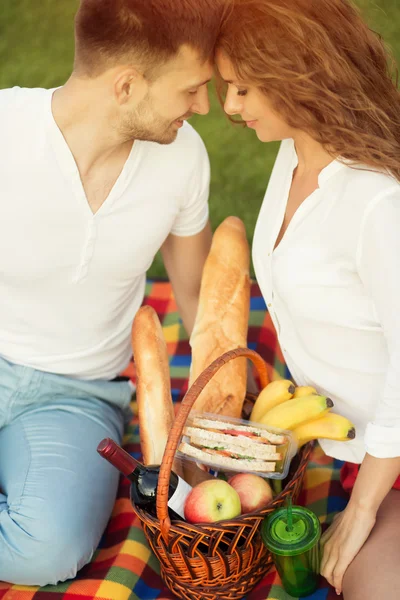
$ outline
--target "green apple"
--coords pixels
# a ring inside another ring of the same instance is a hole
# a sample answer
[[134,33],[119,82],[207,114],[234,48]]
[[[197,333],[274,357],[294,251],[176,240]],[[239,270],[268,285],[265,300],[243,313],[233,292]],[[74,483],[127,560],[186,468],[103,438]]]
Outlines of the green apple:
[[234,518],[241,514],[241,505],[239,496],[235,489],[225,481],[217,479],[213,479],[202,482],[193,488],[186,499],[184,509],[184,515],[186,520],[191,523],[215,522],[222,520]]

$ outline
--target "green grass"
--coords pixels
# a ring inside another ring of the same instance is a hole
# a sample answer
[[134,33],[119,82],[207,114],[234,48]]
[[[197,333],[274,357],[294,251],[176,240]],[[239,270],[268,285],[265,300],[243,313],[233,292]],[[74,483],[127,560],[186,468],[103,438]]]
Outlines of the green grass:
[[[73,58],[73,17],[79,0],[1,0],[0,19],[0,88],[9,87],[14,85],[52,87],[63,84],[70,72]],[[245,222],[249,239],[251,243],[255,223],[277,150],[278,144],[260,144],[253,131],[241,129],[230,124],[224,116],[212,91],[212,107],[208,117],[194,117],[191,122],[203,138],[209,152],[212,170],[210,205],[212,226],[216,227],[226,216],[233,214],[240,216]],[[396,59],[400,64],[400,2],[396,0],[358,0],[358,4],[362,9],[371,27],[382,35],[394,52]],[[164,276],[164,269],[158,255],[148,275],[153,276]]]

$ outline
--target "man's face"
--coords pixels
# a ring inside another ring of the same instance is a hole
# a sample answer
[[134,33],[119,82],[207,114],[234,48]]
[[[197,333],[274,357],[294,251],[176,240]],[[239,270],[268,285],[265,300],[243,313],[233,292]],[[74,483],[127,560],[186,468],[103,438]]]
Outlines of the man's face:
[[209,102],[207,85],[213,74],[212,62],[202,62],[196,51],[186,46],[182,46],[179,54],[165,65],[157,78],[152,82],[146,84],[146,92],[129,112],[126,111],[121,124],[121,134],[126,140],[135,139],[156,142],[162,144],[170,144],[176,139],[177,133],[184,121],[194,114],[207,114],[209,110]]

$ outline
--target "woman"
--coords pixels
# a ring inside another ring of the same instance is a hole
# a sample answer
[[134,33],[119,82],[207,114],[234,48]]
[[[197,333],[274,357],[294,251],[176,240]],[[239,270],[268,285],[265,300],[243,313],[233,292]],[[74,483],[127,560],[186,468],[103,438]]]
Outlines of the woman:
[[322,574],[346,600],[380,598],[388,600],[400,597],[398,566],[400,562],[400,497],[399,486],[400,458],[400,95],[392,79],[387,54],[378,36],[371,32],[348,0],[235,0],[221,32],[216,57],[220,78],[226,82],[225,111],[232,116],[240,116],[264,143],[283,139],[256,227],[253,250],[256,275],[271,314],[288,367],[298,385],[311,385],[334,400],[336,411],[354,421],[358,438],[347,443],[322,440],[321,444],[327,454],[346,461],[341,477],[346,490],[353,488],[348,505],[323,536]]

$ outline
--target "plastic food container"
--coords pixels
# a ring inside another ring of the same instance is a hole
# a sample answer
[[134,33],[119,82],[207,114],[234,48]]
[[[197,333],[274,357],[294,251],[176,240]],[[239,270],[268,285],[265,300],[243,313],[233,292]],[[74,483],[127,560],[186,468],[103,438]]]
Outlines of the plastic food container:
[[297,445],[292,431],[269,427],[255,422],[223,416],[216,414],[191,411],[184,427],[175,457],[181,460],[194,462],[201,468],[205,467],[216,476],[222,473],[252,473],[265,478],[278,479],[283,479],[287,476],[291,460],[296,455]]

